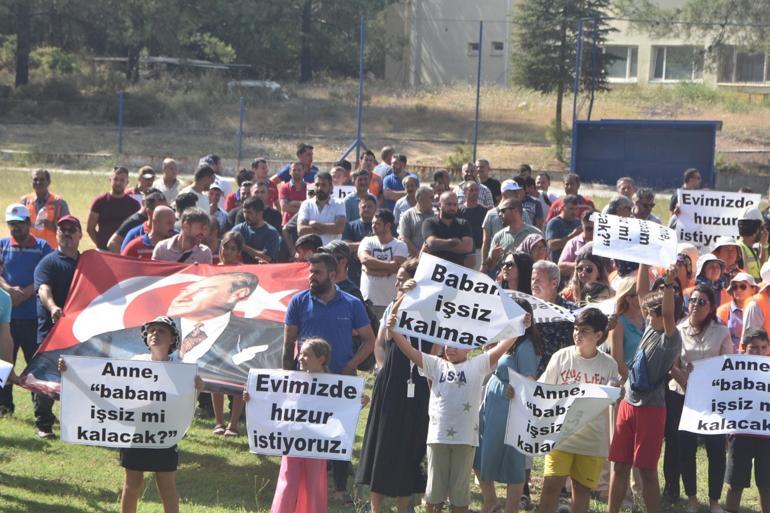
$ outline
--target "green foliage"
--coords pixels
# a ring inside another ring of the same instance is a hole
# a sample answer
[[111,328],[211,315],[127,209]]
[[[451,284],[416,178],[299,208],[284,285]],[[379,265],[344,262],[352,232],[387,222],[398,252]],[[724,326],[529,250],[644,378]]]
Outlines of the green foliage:
[[189,36],[185,42],[189,46],[195,48],[202,59],[209,60],[216,62],[226,63],[233,63],[236,59],[236,52],[234,48],[217,37],[207,33],[194,33]]
[[470,145],[459,145],[455,147],[454,152],[447,157],[446,162],[446,166],[450,172],[459,172],[465,163],[472,161],[472,149]]
[[562,124],[559,131],[554,121],[551,121],[546,128],[545,132],[546,140],[553,146],[553,154],[556,159],[563,162],[564,156],[564,149],[571,146],[571,132],[567,126]]
[[30,55],[30,62],[33,67],[36,67],[47,76],[50,75],[54,76],[74,73],[79,70],[78,58],[73,54],[65,51],[60,48],[52,46],[43,46],[34,49]]

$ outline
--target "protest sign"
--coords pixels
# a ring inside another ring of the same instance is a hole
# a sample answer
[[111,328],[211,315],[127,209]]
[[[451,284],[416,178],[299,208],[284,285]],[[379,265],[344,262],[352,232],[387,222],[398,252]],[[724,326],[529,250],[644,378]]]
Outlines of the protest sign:
[[418,286],[406,294],[398,313],[395,331],[407,336],[412,336],[438,344],[465,349],[477,347],[509,337],[521,335],[524,331],[523,321],[525,313],[507,294],[501,294],[498,285],[487,275],[428,254],[422,253],[414,278]]
[[251,369],[246,387],[250,398],[246,405],[246,417],[250,451],[259,454],[339,460],[352,460],[353,446],[364,386],[364,378],[331,374],[317,374],[295,371]]
[[674,230],[654,222],[628,217],[621,217],[616,215],[595,213],[591,217],[594,223],[594,233],[593,254],[599,256],[631,262],[656,266],[667,267],[675,263],[677,251],[677,238]]
[[340,202],[344,202],[348,196],[355,195],[356,193],[356,189],[354,185],[346,185],[338,186],[334,185],[332,196],[335,201]]
[[307,263],[238,266],[234,267],[160,261],[144,261],[89,249],[80,255],[69,296],[64,306],[65,315],[57,321],[21,377],[23,386],[29,390],[58,397],[60,377],[56,364],[60,356],[68,355],[126,359],[148,352],[142,338],[141,325],[161,314],[174,318],[183,339],[198,320],[220,319],[223,323],[219,332],[182,356],[184,363],[197,363],[205,391],[241,394],[250,368],[275,368],[281,365],[285,311],[293,294],[307,287]]
[[506,294],[513,299],[519,299],[527,301],[532,306],[533,312],[533,321],[535,324],[557,322],[574,322],[574,314],[567,309],[555,304],[544,301],[525,293],[514,290],[505,290]]
[[679,426],[680,430],[703,434],[745,434],[767,436],[770,431],[770,381],[768,377],[770,370],[770,359],[766,356],[738,355],[725,355],[699,360],[693,363],[694,369],[689,375],[683,410]]
[[504,443],[515,448],[525,455],[544,455],[556,448],[561,441],[566,439],[596,417],[606,411],[608,407],[619,398],[621,388],[590,384],[552,385],[536,382],[509,369],[509,381],[515,391],[514,397],[511,401],[508,416]]
[[13,368],[13,366],[11,363],[0,360],[0,388],[6,385],[8,381],[7,381]]
[[689,242],[696,245],[701,253],[713,247],[718,236],[739,236],[737,223],[746,207],[751,206],[758,206],[762,195],[751,193],[737,193],[717,191],[678,189],[677,192],[679,213],[676,228],[679,242]]
[[188,430],[194,414],[196,393],[194,384],[197,371],[196,365],[189,364],[139,360],[127,360],[66,356],[64,360],[67,368],[62,374],[61,411],[61,439],[69,443],[119,448],[168,448],[178,443]]

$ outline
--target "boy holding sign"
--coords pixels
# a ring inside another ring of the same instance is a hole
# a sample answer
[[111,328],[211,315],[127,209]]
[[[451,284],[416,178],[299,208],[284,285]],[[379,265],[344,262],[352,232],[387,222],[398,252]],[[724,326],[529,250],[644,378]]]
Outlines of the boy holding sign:
[[498,343],[493,349],[469,360],[468,355],[471,349],[462,349],[446,346],[444,359],[422,352],[414,348],[404,336],[394,331],[401,300],[397,300],[388,321],[388,337],[393,339],[407,358],[421,368],[426,378],[432,381],[429,409],[430,422],[427,439],[428,482],[425,495],[427,513],[436,513],[442,510],[443,501],[449,497],[453,513],[467,512],[470,501],[470,475],[478,439],[479,409],[482,397],[484,378],[495,369],[498,361],[513,345],[515,338],[508,338]]
[[[591,490],[597,485],[602,466],[608,455],[609,437],[607,426],[607,412],[592,420],[586,425],[563,441],[545,457],[543,487],[538,512],[553,513],[556,509],[560,491],[564,485],[566,477],[570,476],[572,483],[572,513],[584,513],[588,511]],[[538,381],[550,384],[577,384],[616,385],[618,378],[618,365],[612,357],[598,350],[598,346],[607,338],[608,317],[596,308],[587,308],[576,316],[573,332],[574,346],[561,349],[552,356],[545,371]]]
[[[727,467],[724,480],[728,487],[724,512],[729,513],[738,513],[743,490],[750,486],[751,478],[752,458],[754,462],[755,483],[758,489],[760,498],[760,505],[762,513],[770,513],[770,438],[761,436],[735,435],[729,435],[728,443]],[[741,344],[741,350],[744,354],[768,356],[768,333],[762,328],[748,327],[744,332]]]
[[[136,513],[138,500],[143,490],[145,470],[154,472],[159,495],[163,503],[164,513],[179,513],[179,499],[176,487],[176,471],[178,464],[178,449],[175,445],[166,449],[129,448],[120,450],[120,462],[126,473],[121,499],[121,513]],[[144,342],[149,347],[149,353],[135,356],[132,360],[179,362],[178,357],[172,354],[177,348],[180,342],[179,330],[172,318],[164,316],[160,316],[142,325],[141,330]],[[68,369],[64,361],[61,357],[58,363],[58,370],[63,373]],[[196,376],[194,387],[199,391],[203,388],[203,383],[200,377]]]

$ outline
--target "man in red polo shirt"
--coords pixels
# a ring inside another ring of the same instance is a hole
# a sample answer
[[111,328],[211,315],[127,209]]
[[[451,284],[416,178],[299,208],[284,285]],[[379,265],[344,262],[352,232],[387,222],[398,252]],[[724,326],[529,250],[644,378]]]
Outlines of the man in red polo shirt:
[[153,210],[152,227],[149,233],[138,237],[129,242],[120,254],[144,260],[151,260],[154,248],[157,243],[174,235],[175,213],[169,206],[158,206]]
[[297,161],[291,164],[290,169],[290,180],[279,185],[278,194],[281,210],[283,214],[282,223],[284,225],[297,213],[302,203],[307,197],[307,185],[303,179],[303,167],[301,162]]

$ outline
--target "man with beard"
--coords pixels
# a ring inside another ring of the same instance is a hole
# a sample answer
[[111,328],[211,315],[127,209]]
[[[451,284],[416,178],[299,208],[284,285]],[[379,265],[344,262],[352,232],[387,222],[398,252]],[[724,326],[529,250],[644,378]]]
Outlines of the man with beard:
[[212,263],[212,254],[210,249],[202,244],[210,228],[210,218],[206,212],[198,208],[194,207],[185,210],[181,218],[181,232],[177,235],[171,237],[156,244],[153,251],[152,260],[161,260],[178,262],[201,263]]
[[422,229],[424,241],[423,251],[459,265],[464,265],[465,257],[473,251],[473,242],[471,226],[463,219],[457,219],[458,203],[457,195],[453,192],[447,191],[440,196],[439,205],[439,217],[428,218],[423,222]]
[[120,226],[123,221],[140,209],[140,204],[125,193],[129,178],[129,170],[124,167],[115,167],[110,178],[111,191],[97,197],[92,203],[87,223],[87,233],[98,249],[106,250],[110,237]]
[[320,236],[324,245],[334,240],[339,240],[344,229],[346,220],[344,204],[331,200],[331,194],[333,187],[332,175],[325,171],[315,174],[315,196],[304,200],[298,212],[298,236],[312,233]]
[[[35,268],[34,283],[37,294],[37,345],[41,345],[55,323],[64,315],[63,307],[70,290],[79,258],[79,244],[82,238],[82,229],[80,221],[75,216],[67,215],[58,220],[57,227],[57,235],[58,249],[44,257]],[[53,436],[52,428],[56,419],[52,411],[53,399],[43,394],[35,394],[35,415],[39,436],[44,433],[46,438]]]
[[[36,238],[30,234],[31,225],[28,208],[20,204],[12,204],[6,209],[5,218],[11,236],[0,240],[0,257],[4,264],[0,281],[0,287],[10,295],[13,307],[11,312],[10,329],[14,345],[10,362],[15,363],[19,347],[23,351],[25,359],[28,363],[37,349],[37,319],[34,280],[34,270],[45,256],[51,253],[52,249],[46,241]],[[14,405],[11,386],[7,385],[0,392],[0,417],[14,412]],[[46,419],[38,419],[36,414],[40,438],[54,438]]]
[[[327,341],[332,347],[329,369],[331,373],[352,375],[356,375],[356,369],[373,351],[375,337],[363,303],[353,296],[344,292],[335,284],[337,275],[337,260],[333,255],[326,253],[319,253],[309,257],[310,269],[310,288],[293,296],[286,313],[285,320],[283,358],[283,369],[292,370],[297,368],[295,356],[299,351],[303,340],[319,337]],[[346,489],[350,465],[349,461],[333,461],[332,466],[335,484],[335,496],[338,501],[346,502],[350,499]],[[360,345],[357,351],[353,351],[353,333],[360,337]]]

